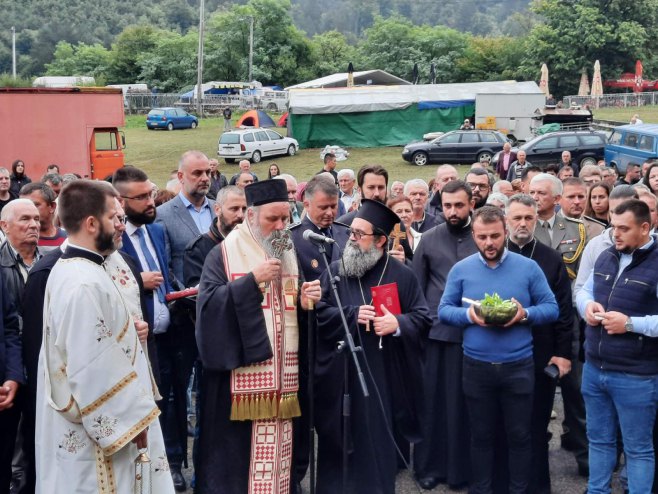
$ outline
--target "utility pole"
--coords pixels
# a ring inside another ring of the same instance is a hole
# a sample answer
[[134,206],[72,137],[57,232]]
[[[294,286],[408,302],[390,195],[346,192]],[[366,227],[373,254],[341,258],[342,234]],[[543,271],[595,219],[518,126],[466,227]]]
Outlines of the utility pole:
[[202,118],[203,114],[203,105],[202,100],[203,94],[203,90],[202,86],[203,82],[203,61],[204,39],[204,31],[205,21],[204,23],[205,0],[200,0],[199,21],[199,35],[198,58],[197,83],[197,115]]
[[12,35],[12,71],[13,79],[15,80],[17,76],[16,71],[16,36],[15,27],[13,26],[11,27]]
[[252,83],[253,79],[253,53],[254,31],[254,17],[249,15],[250,25],[249,48],[249,69],[248,82]]

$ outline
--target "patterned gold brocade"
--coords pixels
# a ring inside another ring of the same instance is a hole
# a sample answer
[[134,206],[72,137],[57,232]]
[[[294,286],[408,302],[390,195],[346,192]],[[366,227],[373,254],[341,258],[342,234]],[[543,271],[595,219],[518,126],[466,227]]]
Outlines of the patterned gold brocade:
[[116,494],[117,492],[113,466],[113,461],[111,456],[106,457],[103,453],[102,449],[97,445],[94,447],[95,451],[95,458],[97,478],[97,482],[99,489],[99,494]]
[[157,419],[160,414],[160,409],[156,406],[149,414],[132,427],[122,436],[109,446],[103,449],[103,452],[107,457],[115,453],[126,445],[155,420]]
[[131,382],[137,379],[137,375],[136,372],[132,371],[106,392],[101,395],[101,396],[89,405],[85,407],[81,410],[81,415],[85,416],[93,412],[124,388]]

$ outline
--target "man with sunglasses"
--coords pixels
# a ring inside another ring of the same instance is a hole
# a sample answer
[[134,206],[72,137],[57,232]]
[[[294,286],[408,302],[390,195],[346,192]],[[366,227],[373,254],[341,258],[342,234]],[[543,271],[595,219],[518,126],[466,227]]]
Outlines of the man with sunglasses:
[[[369,492],[394,493],[397,468],[396,446],[392,438],[393,431],[401,433],[406,441],[417,442],[420,435],[419,417],[422,410],[421,368],[421,335],[429,329],[431,317],[417,279],[410,269],[387,253],[388,236],[399,219],[391,210],[378,201],[364,199],[351,224],[350,235],[341,259],[331,264],[330,272],[325,271],[320,278],[323,294],[317,307],[318,319],[318,347],[316,365],[316,424],[318,436],[318,465],[317,494],[341,493],[343,447],[350,448],[348,457],[347,492]],[[341,308],[332,294],[330,277],[341,276],[337,288],[350,332],[361,351],[357,353],[371,398],[364,398],[348,349],[336,353],[337,344],[346,338],[341,320]],[[351,404],[349,430],[350,444],[342,445],[342,396],[345,384],[351,395]],[[375,308],[372,289],[381,286],[399,298],[400,313],[381,304]],[[343,370],[344,358],[349,360],[348,377]]]

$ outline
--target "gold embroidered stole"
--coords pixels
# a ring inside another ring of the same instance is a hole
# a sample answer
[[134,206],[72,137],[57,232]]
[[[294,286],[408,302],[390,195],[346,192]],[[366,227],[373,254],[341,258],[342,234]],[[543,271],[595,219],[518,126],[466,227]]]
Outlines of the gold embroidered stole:
[[[261,305],[273,354],[271,359],[235,369],[231,373],[231,395],[232,401],[231,420],[251,420],[275,418],[284,419],[295,417],[301,414],[297,397],[298,383],[298,330],[297,317],[298,275],[296,259],[293,251],[289,251],[284,254],[284,266],[288,266],[289,272],[283,272],[280,280],[261,284],[263,300]],[[224,264],[228,280],[232,281],[244,276],[267,259],[267,255],[255,239],[246,222],[237,226],[221,245]],[[245,318],[250,314],[239,314]]]

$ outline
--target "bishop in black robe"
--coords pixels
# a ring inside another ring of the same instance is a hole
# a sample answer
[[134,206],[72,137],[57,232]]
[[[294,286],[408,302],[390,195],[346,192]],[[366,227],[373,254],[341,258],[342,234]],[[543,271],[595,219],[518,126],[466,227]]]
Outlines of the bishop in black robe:
[[[351,414],[349,428],[347,493],[392,494],[395,490],[395,478],[397,471],[396,448],[391,435],[394,427],[411,443],[420,440],[420,414],[422,410],[421,359],[420,336],[430,328],[431,318],[425,299],[414,273],[400,262],[385,255],[361,278],[342,277],[338,283],[338,290],[349,328],[357,345],[363,349],[358,355],[370,395],[364,399],[349,353],[336,351],[338,342],[344,339],[344,332],[337,303],[332,292],[327,271],[321,276],[322,298],[317,306],[318,324],[318,348],[316,364],[316,428],[318,436],[318,465],[317,494],[335,494],[342,490],[342,399],[345,377],[343,364],[345,357],[349,359],[348,385],[351,395]],[[402,314],[397,316],[400,334],[385,336],[381,338],[357,322],[359,306],[371,304],[371,287],[397,282]],[[331,264],[331,275],[335,276],[339,273],[340,260]]]

